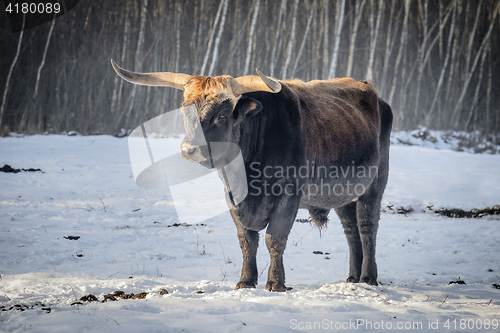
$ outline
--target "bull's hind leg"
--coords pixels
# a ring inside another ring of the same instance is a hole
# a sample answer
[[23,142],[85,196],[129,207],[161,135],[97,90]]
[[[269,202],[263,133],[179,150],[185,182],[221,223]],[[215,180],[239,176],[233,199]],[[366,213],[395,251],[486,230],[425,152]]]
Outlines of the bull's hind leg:
[[360,282],[361,272],[362,274],[363,252],[363,248],[358,227],[356,207],[356,203],[354,202],[335,209],[336,212],[342,224],[347,240],[349,248],[349,276],[346,281],[354,283]]
[[283,254],[286,246],[287,238],[281,236],[273,235],[266,233],[265,239],[266,243],[270,256],[271,260],[269,269],[268,274],[268,280],[265,289],[271,291],[283,292],[287,290],[285,283],[285,275],[283,263]]
[[372,285],[378,285],[377,280],[377,267],[375,258],[376,238],[380,216],[381,201],[388,178],[388,149],[389,145],[388,138],[385,147],[381,152],[381,161],[379,168],[378,176],[373,182],[368,190],[357,202],[356,210],[358,227],[362,246],[363,256],[361,271],[360,281]]
[[237,234],[242,252],[243,256],[243,263],[240,280],[236,285],[236,289],[245,288],[255,288],[257,284],[258,278],[257,266],[256,259],[257,247],[258,249],[259,234],[258,232],[247,229],[240,223],[235,220],[235,224],[237,228]]
[[374,200],[368,196],[369,197],[361,197],[357,203],[357,219],[362,248],[363,258],[361,268],[361,273],[359,282],[366,283],[372,285],[378,285],[377,280],[377,267],[375,258],[376,236],[378,228],[378,224],[380,215],[380,200]]
[[389,164],[389,146],[390,124],[392,117],[392,113],[385,126],[389,126],[383,132],[381,142],[381,153],[377,176],[366,193],[358,199],[356,208],[357,222],[362,246],[363,256],[361,271],[360,282],[367,283],[373,285],[378,285],[377,280],[377,267],[375,258],[376,238],[380,216],[381,202],[384,191],[388,180]]

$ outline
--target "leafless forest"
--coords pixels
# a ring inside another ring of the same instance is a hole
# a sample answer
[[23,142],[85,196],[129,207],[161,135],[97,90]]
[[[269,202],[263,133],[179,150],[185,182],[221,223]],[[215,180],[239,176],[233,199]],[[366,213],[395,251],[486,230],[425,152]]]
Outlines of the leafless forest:
[[110,66],[111,57],[123,67],[137,71],[167,71],[209,75],[228,74],[234,76],[253,74],[256,67],[265,73],[279,79],[296,78],[307,80],[347,76],[372,81],[382,97],[393,106],[396,129],[412,129],[420,125],[435,129],[478,130],[492,135],[500,131],[500,0],[178,0],[82,1],[70,11],[55,20],[22,32],[12,33],[6,14],[0,17],[1,63],[0,68],[1,128],[16,132],[33,133],[75,130],[83,134],[102,133],[116,134],[123,129],[131,129],[159,114],[180,106],[182,93],[173,89],[136,86],[119,79]]

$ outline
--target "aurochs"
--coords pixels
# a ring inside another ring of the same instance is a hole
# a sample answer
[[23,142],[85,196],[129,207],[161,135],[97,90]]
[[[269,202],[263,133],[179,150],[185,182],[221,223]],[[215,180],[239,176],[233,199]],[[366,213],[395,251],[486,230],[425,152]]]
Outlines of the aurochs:
[[[120,68],[112,61],[115,71],[125,80],[141,85],[173,87],[184,91],[184,106],[195,105],[199,122],[185,116],[186,136],[181,145],[181,154],[186,160],[216,169],[224,157],[222,152],[210,152],[210,142],[230,142],[238,145],[243,157],[249,190],[260,190],[237,204],[232,201],[231,190],[226,182],[226,194],[231,205],[230,212],[236,227],[243,256],[243,268],[236,289],[256,287],[258,276],[256,261],[259,231],[266,229],[265,242],[270,254],[270,264],[266,289],[273,291],[286,291],[283,256],[288,236],[299,208],[308,209],[312,220],[321,228],[327,223],[329,211],[334,208],[344,228],[350,251],[350,266],[348,282],[377,285],[377,268],[375,258],[375,247],[382,196],[388,179],[390,134],[392,125],[392,112],[390,106],[380,99],[370,83],[346,78],[304,82],[300,80],[279,81],[264,75],[239,77],[223,76],[211,77],[164,72],[150,73],[134,73]],[[328,173],[314,172],[323,169],[347,170],[351,168],[377,171],[362,173],[340,172],[334,177]],[[312,171],[305,174],[293,173],[278,174],[267,171],[280,167],[287,170],[306,167]],[[201,146],[195,134],[195,126],[201,126],[206,144]]]

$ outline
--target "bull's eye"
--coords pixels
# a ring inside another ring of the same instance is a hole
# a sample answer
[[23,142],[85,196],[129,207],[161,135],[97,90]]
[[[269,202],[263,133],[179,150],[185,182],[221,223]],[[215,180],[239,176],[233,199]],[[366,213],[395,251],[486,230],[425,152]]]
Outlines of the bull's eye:
[[214,123],[217,124],[221,124],[225,122],[226,120],[226,116],[222,115],[220,115],[215,119]]

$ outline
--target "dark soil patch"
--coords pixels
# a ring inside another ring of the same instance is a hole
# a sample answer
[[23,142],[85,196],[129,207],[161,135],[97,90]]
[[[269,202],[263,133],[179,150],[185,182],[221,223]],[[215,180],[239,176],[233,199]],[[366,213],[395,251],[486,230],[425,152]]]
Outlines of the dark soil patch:
[[62,238],[66,239],[71,240],[76,240],[80,239],[80,236],[65,236]]
[[403,206],[394,208],[394,205],[387,205],[384,209],[384,206],[381,210],[381,212],[385,213],[386,212],[394,212],[398,214],[405,215],[407,215],[413,212],[414,211],[412,207],[403,207]]
[[479,218],[490,215],[500,215],[500,205],[495,206],[483,209],[473,209],[469,210],[455,209],[449,209],[443,208],[435,211],[435,213],[444,216],[452,218]]
[[120,291],[116,291],[110,294],[104,295],[104,300],[102,301],[103,303],[109,301],[117,301],[121,299],[145,299],[148,294],[147,292],[142,292],[138,294],[131,293],[129,294],[124,293],[126,292]]
[[[434,209],[433,205],[429,205],[426,210],[421,211],[427,213],[435,213],[439,215],[451,218],[482,218],[488,216],[500,216],[500,205],[496,205],[492,207],[488,207],[483,209],[477,209],[465,210],[457,208],[446,208]],[[386,205],[388,206],[382,207],[381,212],[386,213],[395,213],[405,215],[407,215],[414,212],[414,209],[410,207],[395,207],[392,205]]]
[[98,301],[97,297],[91,294],[87,294],[89,295],[86,295],[80,298],[81,301],[91,302],[96,301]]
[[[79,299],[79,301],[88,302],[99,302],[104,303],[108,301],[115,301],[127,299],[145,299],[149,293],[147,292],[143,292],[136,294],[132,293],[128,294],[120,290],[104,295],[102,300],[99,300],[95,295],[89,294],[84,296]],[[168,290],[162,288],[158,290],[159,295],[164,295],[168,294]],[[80,304],[84,304],[80,302],[75,302],[71,305]]]
[[28,310],[33,310],[39,308],[47,313],[51,313],[51,309],[50,307],[46,307],[43,303],[36,302],[36,303],[32,305],[20,304],[16,304],[10,307],[0,306],[0,311],[4,312],[5,311],[11,311],[13,310],[22,312]]
[[0,168],[0,172],[11,173],[18,173],[22,171],[27,172],[40,172],[45,173],[40,169],[30,168],[26,169],[22,168],[22,169],[13,168],[9,165],[5,164],[4,166]]
[[[174,227],[191,227],[193,224],[189,224],[185,222],[181,222],[183,223],[175,223],[171,225],[168,225],[167,228]],[[206,224],[202,223],[196,224],[195,223],[194,226],[206,226]],[[156,221],[155,223],[157,223]]]
[[455,281],[451,281],[450,280],[449,285],[453,284],[466,285],[465,281],[464,281],[460,279]]
[[162,288],[161,287],[158,291],[158,292],[160,295],[164,295],[169,294],[169,293],[166,289]]

